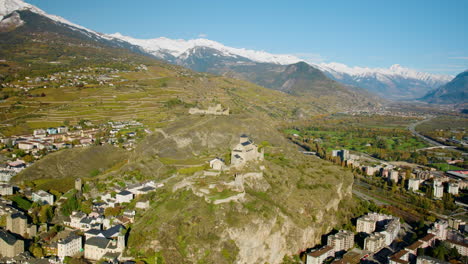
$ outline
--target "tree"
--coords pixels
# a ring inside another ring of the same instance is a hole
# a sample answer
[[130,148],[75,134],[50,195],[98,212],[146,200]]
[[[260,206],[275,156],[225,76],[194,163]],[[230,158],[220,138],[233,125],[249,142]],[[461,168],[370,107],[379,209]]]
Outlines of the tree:
[[79,208],[79,201],[76,195],[76,194],[67,199],[67,200],[63,205],[61,210],[62,212],[65,216],[69,216],[71,213]]
[[91,201],[85,201],[80,204],[80,211],[84,212],[84,213],[88,214],[92,212],[92,205]]
[[44,252],[42,248],[39,244],[33,244],[30,248],[29,250],[33,255],[36,258],[40,258],[44,257]]
[[17,150],[13,153],[18,157],[24,157],[26,154],[24,150],[20,149]]
[[29,155],[25,155],[23,158],[23,159],[26,163],[30,163],[34,161],[35,160],[33,156],[28,154]]
[[417,251],[417,256],[424,256],[425,254],[425,249],[423,248],[418,248]]
[[383,138],[379,138],[376,143],[377,148],[382,149],[388,149],[388,145],[386,140]]
[[49,205],[43,205],[39,212],[39,221],[42,223],[46,223],[52,220],[52,219],[54,215],[52,207]]
[[104,214],[106,217],[111,216],[116,216],[120,214],[120,208],[118,207],[109,207],[105,209]]

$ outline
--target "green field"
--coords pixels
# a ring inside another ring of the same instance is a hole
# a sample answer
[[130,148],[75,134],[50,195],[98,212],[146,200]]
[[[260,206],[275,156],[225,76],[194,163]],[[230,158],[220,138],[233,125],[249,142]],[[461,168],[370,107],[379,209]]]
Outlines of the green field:
[[433,163],[429,165],[442,171],[455,170],[462,170],[464,169],[453,165],[452,165],[445,163]]
[[409,124],[417,120],[413,118],[402,118],[391,116],[359,116],[337,115],[331,115],[317,118],[302,126],[297,125],[293,128],[284,128],[284,133],[291,136],[297,140],[304,142],[313,146],[318,145],[328,153],[335,149],[345,149],[365,153],[384,160],[402,160],[414,162],[418,160],[420,155],[414,151],[428,146],[425,142],[415,137],[406,129]]

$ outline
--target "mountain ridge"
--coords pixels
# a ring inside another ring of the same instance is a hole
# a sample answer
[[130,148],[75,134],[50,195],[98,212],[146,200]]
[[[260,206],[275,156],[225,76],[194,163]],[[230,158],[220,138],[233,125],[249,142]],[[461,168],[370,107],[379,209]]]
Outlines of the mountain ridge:
[[184,40],[180,39],[174,40],[165,37],[150,39],[138,39],[126,36],[119,33],[106,35],[111,38],[120,39],[139,46],[149,53],[161,59],[174,63],[184,65],[184,60],[191,51],[198,47],[204,47],[214,49],[221,53],[219,57],[223,56],[239,60],[245,63],[244,59],[248,59],[253,63],[268,63],[278,65],[288,65],[303,61],[324,72],[328,77],[344,84],[363,88],[389,99],[409,99],[418,98],[422,96],[428,91],[433,89],[450,81],[453,77],[448,75],[430,74],[403,67],[399,64],[395,64],[387,68],[350,67],[344,64],[338,63],[313,63],[292,55],[281,54],[277,55],[265,52],[245,49],[232,48],[215,41],[204,39],[198,39]]
[[467,96],[466,92],[468,91],[468,70],[464,70],[466,71],[460,73],[448,83],[437,88],[427,93],[421,100],[431,103],[444,104],[450,104],[467,103]]

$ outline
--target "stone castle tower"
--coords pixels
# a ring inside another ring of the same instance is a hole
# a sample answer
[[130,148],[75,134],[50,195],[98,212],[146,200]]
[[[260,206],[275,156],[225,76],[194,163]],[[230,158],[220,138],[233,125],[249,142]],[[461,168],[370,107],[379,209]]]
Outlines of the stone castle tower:
[[80,192],[82,191],[82,182],[81,178],[76,178],[75,181],[75,189]]

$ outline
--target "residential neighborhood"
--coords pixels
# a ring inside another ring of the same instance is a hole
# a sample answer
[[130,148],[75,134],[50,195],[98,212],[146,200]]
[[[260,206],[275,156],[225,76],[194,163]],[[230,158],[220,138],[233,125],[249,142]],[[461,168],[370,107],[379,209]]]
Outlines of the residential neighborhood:
[[[86,198],[82,196],[81,187],[81,179],[77,179],[75,188],[66,193],[57,202],[53,195],[43,190],[34,191],[30,197],[32,203],[31,209],[26,211],[17,206],[17,202],[12,202],[9,198],[18,197],[23,201],[29,198],[21,196],[19,187],[15,186],[16,193],[3,195],[0,199],[1,217],[6,221],[4,226],[0,228],[0,263],[33,263],[39,257],[47,257],[49,263],[63,263],[68,257],[83,258],[94,261],[107,260],[113,263],[122,263],[129,259],[122,255],[126,247],[126,240],[128,236],[128,228],[135,220],[138,211],[146,209],[149,204],[148,200],[140,201],[141,196],[154,191],[164,185],[150,181],[133,184],[117,191],[102,193],[96,198]],[[45,222],[34,224],[31,216],[34,206],[41,209],[55,207],[55,214],[51,209]],[[79,209],[73,211],[67,216],[64,209],[71,202],[78,198],[83,204],[89,201],[92,206],[89,212],[85,213]],[[134,209],[126,209],[135,199],[141,204]],[[107,212],[116,210],[122,213],[116,214]]]
[[426,263],[443,263],[438,260],[433,259],[424,253],[432,248],[438,246],[442,243],[447,243],[448,247],[452,248],[462,256],[468,256],[468,241],[464,234],[465,222],[455,225],[449,225],[447,221],[443,220],[437,220],[428,231],[417,238],[410,244],[403,238],[409,233],[413,231],[405,225],[402,229],[400,219],[391,215],[382,214],[382,213],[371,212],[356,219],[357,225],[354,232],[349,230],[340,230],[327,236],[327,244],[321,247],[316,245],[313,249],[306,251],[306,264],[336,263],[388,263],[393,264]]

